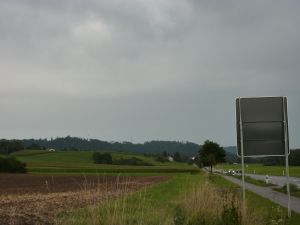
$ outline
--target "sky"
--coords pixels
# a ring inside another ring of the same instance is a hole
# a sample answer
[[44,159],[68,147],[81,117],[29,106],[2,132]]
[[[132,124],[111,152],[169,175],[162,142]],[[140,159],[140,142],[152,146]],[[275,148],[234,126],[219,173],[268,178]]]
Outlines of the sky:
[[287,96],[289,105],[290,147],[300,147],[300,1],[258,0],[250,1],[178,0],[10,0],[0,2],[0,138],[48,138],[67,135],[111,141],[130,141],[136,143],[153,140],[191,141],[201,144],[207,139],[213,140],[224,146],[236,145],[235,112],[235,97],[259,96]]

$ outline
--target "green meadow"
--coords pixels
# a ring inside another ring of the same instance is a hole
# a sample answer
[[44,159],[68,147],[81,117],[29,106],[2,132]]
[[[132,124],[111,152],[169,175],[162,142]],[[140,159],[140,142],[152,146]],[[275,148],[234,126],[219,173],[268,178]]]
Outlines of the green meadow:
[[[151,186],[115,199],[110,198],[96,205],[92,204],[79,209],[74,209],[67,213],[62,213],[57,216],[56,225],[76,225],[91,224],[100,225],[104,224],[117,225],[125,224],[130,225],[138,224],[143,225],[183,225],[212,224],[217,225],[230,224],[226,219],[233,218],[245,225],[267,225],[271,224],[286,225],[297,225],[300,220],[300,214],[293,213],[291,219],[286,218],[286,209],[262,197],[247,191],[247,211],[242,211],[241,192],[239,187],[216,175],[211,176],[201,171],[196,167],[185,163],[171,162],[162,163],[156,161],[153,157],[123,152],[112,152],[113,159],[136,157],[152,164],[154,166],[137,166],[115,165],[94,164],[91,151],[62,151],[50,152],[38,150],[25,150],[11,154],[18,159],[26,163],[29,173],[48,174],[101,174],[105,173],[113,175],[119,174],[142,175],[159,175],[170,176],[169,180]],[[254,169],[257,174],[281,175],[283,167],[266,167],[257,164],[253,165],[249,164],[246,170],[250,174]],[[239,169],[241,165],[227,165],[223,164],[215,167],[221,169]],[[291,174],[295,176],[300,169],[291,167]]]
[[11,154],[19,160],[26,163],[28,172],[33,173],[163,173],[186,172],[199,172],[198,168],[192,165],[188,165],[187,163],[171,162],[166,162],[162,163],[157,161],[152,157],[142,155],[123,152],[113,152],[111,156],[115,159],[135,157],[144,160],[144,161],[152,164],[153,166],[118,165],[94,164],[92,157],[93,151],[63,151],[49,152],[41,150],[25,150]]
[[[227,221],[224,211],[228,206],[231,211],[238,210],[235,216],[241,219],[243,225],[269,225],[273,224],[284,225],[297,225],[300,220],[300,215],[296,213],[292,213],[292,218],[288,219],[286,217],[287,212],[286,209],[264,198],[247,191],[247,212],[242,211],[241,204],[240,188],[221,177],[215,175],[212,177],[202,172],[197,174],[175,174],[170,180],[160,183],[126,196],[113,200],[109,200],[101,204],[73,210],[72,212],[65,214],[60,214],[57,220],[57,224],[62,225],[106,224],[115,225],[125,224],[130,225],[136,224],[147,225],[183,225],[212,224],[213,225],[236,224],[240,223],[230,223],[233,215],[230,214],[230,221]],[[235,208],[231,208],[232,204],[236,204]]]

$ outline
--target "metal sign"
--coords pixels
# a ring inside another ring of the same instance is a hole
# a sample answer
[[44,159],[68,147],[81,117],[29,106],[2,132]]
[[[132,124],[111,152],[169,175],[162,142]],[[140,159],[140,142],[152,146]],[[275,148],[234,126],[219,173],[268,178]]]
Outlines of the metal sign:
[[291,217],[290,196],[289,173],[288,158],[289,152],[288,124],[287,107],[287,97],[257,97],[253,98],[236,98],[236,116],[237,138],[238,154],[241,158],[242,173],[243,201],[244,209],[246,209],[245,175],[244,157],[275,156],[285,156],[286,168],[287,205],[288,211],[288,217]]
[[236,116],[237,136],[238,156],[242,156],[241,150],[243,146],[243,156],[246,157],[271,156],[284,156],[289,149],[288,144],[288,129],[287,106],[287,97],[257,97],[255,98],[236,98]]

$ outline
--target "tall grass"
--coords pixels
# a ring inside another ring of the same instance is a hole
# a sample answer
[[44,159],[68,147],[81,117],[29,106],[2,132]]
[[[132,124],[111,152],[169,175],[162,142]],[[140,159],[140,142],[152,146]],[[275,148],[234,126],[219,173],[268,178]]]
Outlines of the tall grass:
[[179,205],[186,213],[186,220],[179,225],[203,224],[224,225],[266,225],[264,218],[261,216],[250,212],[246,213],[243,209],[241,200],[240,196],[240,192],[235,189],[221,188],[223,189],[218,188],[214,185],[209,182],[207,182],[200,187],[193,187],[190,192],[188,196],[184,197]]
[[[187,182],[184,184],[179,184],[185,179],[179,178],[176,182],[176,177],[172,180],[150,187],[144,189],[136,193],[119,198],[113,201],[109,200],[100,205],[91,205],[85,208],[61,216],[56,222],[57,225],[81,225],[85,224],[98,225],[206,225],[263,225],[272,224],[268,219],[252,210],[244,211],[242,207],[240,192],[236,189],[226,188],[219,188],[210,181],[207,177],[204,180],[197,175],[191,175],[193,179],[198,178],[198,182]],[[277,223],[282,218],[275,218],[276,224],[285,224],[283,223]],[[123,186],[125,192],[127,185]],[[177,196],[172,196],[169,192]]]
[[[62,214],[55,222],[56,225],[82,225],[86,224],[93,225],[137,225],[135,224],[144,225],[151,224],[160,225],[171,224],[164,221],[160,221],[161,217],[161,212],[156,210],[156,206],[153,201],[152,196],[152,192],[146,187],[136,193],[127,195],[132,188],[132,187],[137,185],[124,176],[121,179],[117,181],[117,188],[118,192],[116,196],[120,196],[112,201],[109,195],[103,203],[98,205],[93,202],[86,207],[78,210],[78,209],[69,214]],[[109,189],[102,193],[109,193]],[[168,221],[170,222],[172,217],[170,215]]]

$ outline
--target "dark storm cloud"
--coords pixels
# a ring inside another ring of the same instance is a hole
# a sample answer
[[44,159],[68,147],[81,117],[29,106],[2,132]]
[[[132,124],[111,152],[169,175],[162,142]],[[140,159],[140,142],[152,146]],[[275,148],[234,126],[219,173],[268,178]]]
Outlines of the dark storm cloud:
[[290,122],[291,146],[299,146],[300,124],[298,117],[300,110],[299,100],[300,38],[300,4],[296,1],[235,1],[157,0],[141,1],[137,0],[125,1],[120,0],[104,1],[89,0],[85,1],[58,1],[16,0],[0,2],[0,66],[1,70],[0,99],[2,110],[0,137],[51,137],[70,134],[85,137],[93,137],[110,140],[123,140],[142,141],[154,139],[185,140],[195,141],[199,143],[208,138],[214,139],[225,145],[235,144],[234,98],[238,96],[287,95],[290,101]]

